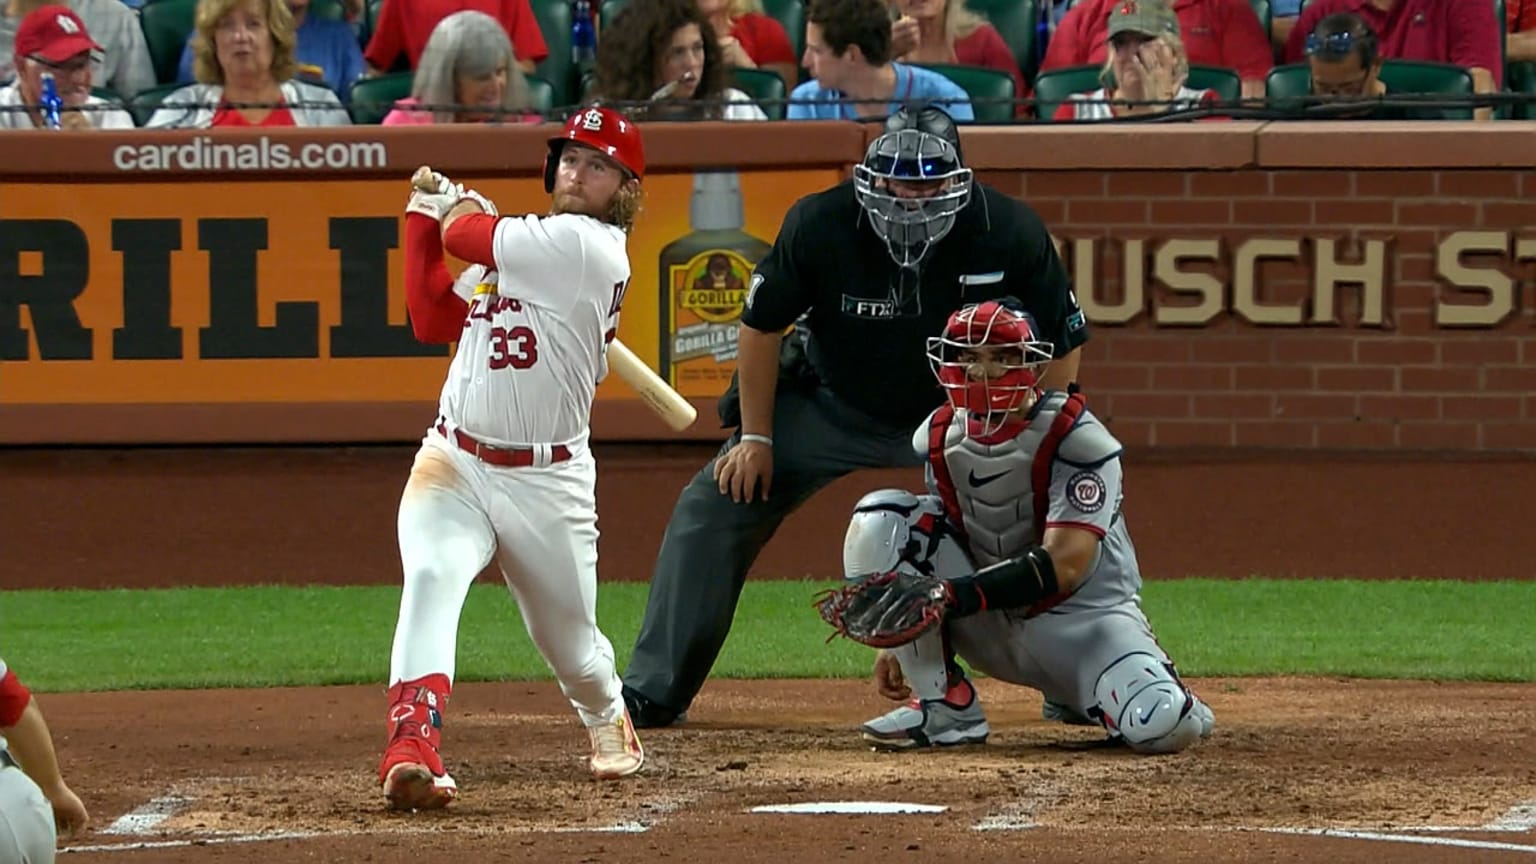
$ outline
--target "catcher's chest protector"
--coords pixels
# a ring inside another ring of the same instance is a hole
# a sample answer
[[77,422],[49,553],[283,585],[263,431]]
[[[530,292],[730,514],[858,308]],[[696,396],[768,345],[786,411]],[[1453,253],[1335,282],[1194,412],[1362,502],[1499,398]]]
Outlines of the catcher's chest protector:
[[[948,416],[940,450],[929,453],[941,496],[950,514],[958,514],[970,551],[978,568],[1019,555],[1041,539],[1045,509],[1040,499],[1049,492],[1050,470],[1057,444],[1074,423],[1083,406],[1080,398],[1069,397],[1064,393],[1052,392],[1045,397],[1030,422],[1018,435],[994,444],[985,444],[966,436],[964,416]],[[935,420],[941,422],[951,413],[943,408]]]

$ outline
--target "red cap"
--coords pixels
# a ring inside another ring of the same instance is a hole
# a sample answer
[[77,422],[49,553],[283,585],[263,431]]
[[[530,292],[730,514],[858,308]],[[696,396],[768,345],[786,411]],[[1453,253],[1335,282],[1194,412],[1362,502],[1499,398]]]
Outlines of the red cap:
[[36,56],[51,63],[61,63],[82,53],[103,50],[91,38],[79,16],[69,8],[61,5],[51,5],[38,8],[26,16],[19,25],[14,42],[15,56],[23,58]]

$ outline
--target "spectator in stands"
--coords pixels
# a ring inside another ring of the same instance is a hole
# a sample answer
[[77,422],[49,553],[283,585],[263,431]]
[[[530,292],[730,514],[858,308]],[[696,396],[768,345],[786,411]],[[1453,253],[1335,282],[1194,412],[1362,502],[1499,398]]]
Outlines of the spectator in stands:
[[716,34],[725,65],[729,68],[760,68],[777,73],[790,89],[798,83],[799,65],[789,36],[780,22],[764,13],[760,0],[699,0],[698,5]]
[[[1256,99],[1264,96],[1264,81],[1273,64],[1273,53],[1269,38],[1248,0],[1173,0],[1172,7],[1177,17],[1189,64],[1235,69],[1242,79],[1242,97]],[[1106,29],[1110,14],[1119,6],[1136,6],[1137,0],[1079,0],[1066,14],[1051,38],[1040,71],[1105,62],[1107,51]]]
[[93,58],[92,80],[98,84],[112,90],[126,101],[140,91],[155,86],[156,81],[147,46],[136,14],[119,0],[68,0],[67,4],[56,0],[0,0],[0,84],[9,83],[14,73],[11,63],[17,29],[22,19],[36,8],[54,3],[70,6],[101,49]]
[[[1351,99],[1389,96],[1388,89],[1378,76],[1382,66],[1377,35],[1362,17],[1353,13],[1340,13],[1323,18],[1303,42],[1310,74],[1311,92],[1314,96]],[[1396,105],[1367,102],[1352,108],[1315,109],[1306,116],[1385,120],[1445,120],[1444,109],[1400,104]]]
[[403,53],[411,69],[416,68],[429,37],[440,20],[457,11],[481,11],[497,19],[510,36],[521,71],[532,74],[538,63],[549,57],[549,51],[528,0],[385,0],[364,54],[371,75],[391,71]]
[[913,49],[896,57],[901,62],[923,64],[958,64],[991,69],[1009,74],[1015,80],[1015,92],[1021,96],[1027,92],[1020,69],[1008,45],[992,25],[965,7],[963,0],[896,0],[896,5],[904,17],[912,18],[918,24],[918,43]]
[[787,111],[787,119],[850,119],[887,117],[906,103],[931,103],[945,110],[956,122],[974,121],[974,113],[966,92],[949,79],[933,71],[892,61],[891,49],[892,25],[889,11],[882,0],[811,0],[807,10],[805,66],[814,78],[795,87]]
[[[1286,42],[1284,55],[1287,63],[1301,62],[1305,57],[1305,41],[1325,17],[1342,12],[1354,13],[1364,20],[1378,36],[1382,58],[1450,63],[1467,68],[1473,77],[1475,92],[1493,93],[1502,86],[1502,67],[1500,50],[1501,30],[1491,3],[1486,0],[1311,0],[1302,11]],[[1490,118],[1493,111],[1489,108],[1474,112],[1479,119]]]
[[606,25],[597,47],[595,96],[608,101],[644,103],[626,111],[638,119],[679,119],[767,120],[766,113],[743,92],[727,85],[727,67],[713,29],[694,0],[632,0]]
[[335,93],[326,87],[295,80],[294,35],[293,19],[283,0],[200,0],[197,7],[194,42],[196,83],[171,92],[145,126],[153,128],[179,128],[350,125],[350,119]]
[[1536,0],[1506,0],[1506,58],[1509,62],[1528,61],[1536,61]]
[[40,106],[44,74],[51,73],[64,108],[59,117],[61,128],[71,130],[132,128],[134,124],[127,112],[91,94],[93,56],[101,50],[76,14],[65,6],[50,5],[35,9],[22,20],[15,37],[15,81],[0,89],[0,128],[21,129],[43,128],[47,126]]
[[[1188,61],[1181,35],[1179,21],[1172,9],[1160,0],[1135,0],[1117,5],[1108,18],[1108,59],[1099,77],[1107,85],[1093,92],[1072,94],[1056,111],[1053,121],[1091,120],[1144,116],[1219,102],[1218,94],[1211,90],[1194,90],[1185,86],[1188,75]],[[1124,104],[1114,104],[1114,100],[1123,100]]]
[[426,45],[414,75],[411,96],[397,101],[383,121],[384,126],[487,122],[538,123],[544,119],[532,109],[529,85],[518,67],[511,42],[498,21],[481,12],[463,10],[439,21]]
[[[285,0],[295,24],[295,59],[299,67],[295,77],[308,82],[327,86],[344,98],[352,82],[361,77],[366,70],[355,32],[346,21],[328,19],[307,14],[312,0]],[[178,83],[190,83],[196,80],[193,74],[193,38],[190,33],[179,64]]]

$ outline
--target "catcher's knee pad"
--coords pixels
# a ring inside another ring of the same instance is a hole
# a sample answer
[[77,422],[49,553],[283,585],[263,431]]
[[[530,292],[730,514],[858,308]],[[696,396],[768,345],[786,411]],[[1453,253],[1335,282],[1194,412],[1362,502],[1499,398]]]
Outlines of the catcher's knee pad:
[[936,496],[919,496],[903,489],[884,489],[867,494],[857,502],[844,539],[843,558],[845,578],[852,579],[899,569],[904,564],[942,578],[951,578],[969,573],[970,567],[963,549],[945,523],[943,505]]
[[1210,733],[1213,722],[1211,711],[1191,694],[1171,671],[1163,660],[1148,653],[1134,652],[1117,659],[1100,674],[1094,689],[1097,712],[1108,731],[1118,735],[1135,751],[1147,753],[1172,753],[1185,749]]

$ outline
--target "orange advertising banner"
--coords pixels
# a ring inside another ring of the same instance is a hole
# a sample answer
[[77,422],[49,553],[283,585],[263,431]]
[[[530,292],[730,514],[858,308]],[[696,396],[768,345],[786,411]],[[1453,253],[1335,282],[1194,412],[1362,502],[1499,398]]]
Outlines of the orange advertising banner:
[[[417,343],[407,326],[400,247],[407,180],[393,179],[132,183],[7,183],[0,198],[0,406],[43,405],[434,402],[447,369],[448,348]],[[841,181],[838,169],[818,168],[657,174],[647,177],[645,207],[629,243],[633,273],[621,320],[620,338],[687,396],[712,397],[724,391],[735,361],[735,328],[752,265],[765,253],[793,201]],[[539,180],[458,178],[492,198],[504,213],[541,212],[549,203]],[[638,398],[614,375],[598,391],[599,400]]]

